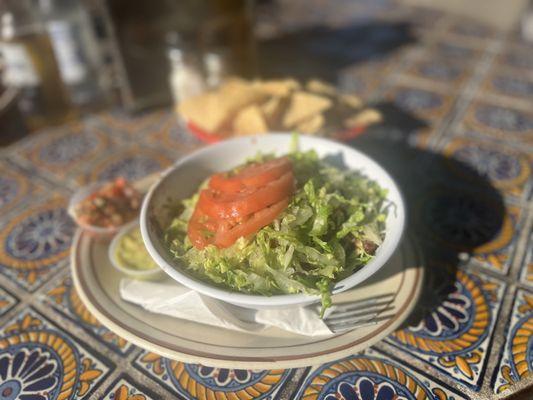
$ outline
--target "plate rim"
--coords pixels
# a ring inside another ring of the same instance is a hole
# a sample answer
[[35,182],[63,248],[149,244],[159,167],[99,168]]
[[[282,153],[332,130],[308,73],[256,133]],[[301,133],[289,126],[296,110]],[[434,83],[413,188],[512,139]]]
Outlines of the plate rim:
[[[180,346],[179,350],[169,348],[151,341],[138,335],[125,324],[121,325],[106,315],[90,299],[90,295],[86,293],[80,280],[78,258],[80,251],[80,244],[84,234],[83,230],[77,229],[72,246],[70,267],[74,286],[82,302],[101,324],[138,347],[171,359],[187,363],[195,363],[222,368],[266,369],[285,368],[295,368],[306,367],[344,358],[376,343],[388,335],[404,322],[416,305],[421,293],[422,285],[424,278],[424,265],[419,248],[410,236],[406,235],[420,264],[416,268],[415,282],[401,312],[380,326],[378,333],[372,332],[354,342],[341,345],[333,352],[329,349],[315,353],[298,356],[289,356],[292,358],[259,356],[254,358],[232,357],[203,352],[199,349],[184,349]],[[88,240],[96,240],[90,236]]]

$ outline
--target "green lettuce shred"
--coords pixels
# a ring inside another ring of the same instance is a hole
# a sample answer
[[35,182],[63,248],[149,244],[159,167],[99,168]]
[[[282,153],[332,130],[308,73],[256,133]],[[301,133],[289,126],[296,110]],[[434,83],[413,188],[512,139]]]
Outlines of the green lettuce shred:
[[[322,296],[322,312],[331,305],[331,291],[335,282],[350,275],[370,261],[383,239],[387,209],[386,202],[386,190],[356,170],[345,171],[332,166],[321,160],[314,151],[300,152],[294,148],[288,156],[292,160],[297,186],[294,196],[286,210],[272,223],[250,237],[240,239],[229,248],[219,249],[212,245],[200,251],[193,246],[187,236],[187,225],[198,198],[198,194],[182,202],[183,210],[165,230],[165,239],[172,255],[184,265],[193,276],[223,288],[245,293],[266,295],[303,293]],[[258,154],[256,162],[270,157]]]

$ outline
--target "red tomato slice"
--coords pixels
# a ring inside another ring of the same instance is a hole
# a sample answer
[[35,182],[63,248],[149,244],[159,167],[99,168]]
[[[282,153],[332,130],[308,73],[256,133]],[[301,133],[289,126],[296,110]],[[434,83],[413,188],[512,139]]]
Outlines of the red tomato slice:
[[279,178],[258,189],[253,189],[249,188],[244,191],[236,193],[223,193],[208,189],[203,190],[200,195],[199,202],[199,206],[204,213],[215,219],[241,219],[249,215],[273,204],[292,194],[294,187],[294,177],[292,172],[287,172]]
[[209,186],[212,189],[223,192],[230,192],[232,193],[241,191],[248,187],[259,188],[280,177],[284,174],[292,170],[292,165],[290,160],[286,157],[282,157],[258,164],[253,164],[244,168],[235,174],[231,176],[227,173],[216,174],[210,179]]
[[214,243],[215,236],[218,226],[218,224],[201,211],[199,207],[197,206],[188,223],[188,235],[191,242],[197,249],[202,249],[208,245]]
[[238,238],[248,236],[254,234],[262,228],[268,225],[277,218],[280,213],[285,210],[285,209],[289,203],[289,197],[286,197],[278,202],[253,214],[247,219],[231,227],[225,226],[223,223],[219,228],[215,236],[214,244],[220,248],[225,248],[231,246]]

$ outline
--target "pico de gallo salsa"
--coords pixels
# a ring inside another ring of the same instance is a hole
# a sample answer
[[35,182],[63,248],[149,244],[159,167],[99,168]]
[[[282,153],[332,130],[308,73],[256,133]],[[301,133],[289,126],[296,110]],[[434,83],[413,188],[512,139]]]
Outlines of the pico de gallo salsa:
[[113,181],[105,184],[74,206],[74,214],[77,221],[80,225],[93,226],[105,228],[119,227],[135,218],[138,214],[142,198],[141,194],[130,184],[124,178],[120,177]]

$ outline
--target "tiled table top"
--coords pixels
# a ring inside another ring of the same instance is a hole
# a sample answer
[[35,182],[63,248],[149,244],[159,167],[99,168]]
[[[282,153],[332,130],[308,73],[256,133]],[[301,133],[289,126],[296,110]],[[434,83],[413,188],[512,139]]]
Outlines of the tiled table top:
[[[170,111],[159,111],[131,119],[117,112],[90,116],[82,122],[36,134],[0,152],[0,398],[12,398],[20,390],[19,399],[68,399],[97,398],[134,400],[168,398],[235,399],[421,399],[501,398],[523,390],[523,399],[533,395],[527,388],[533,388],[533,220],[531,167],[533,155],[533,48],[482,26],[423,9],[406,9],[381,2],[350,2],[337,0],[328,2],[312,1],[324,11],[305,17],[301,24],[320,21],[338,29],[358,23],[363,24],[377,15],[379,23],[366,39],[384,41],[397,21],[408,21],[412,39],[384,55],[342,66],[338,81],[345,90],[356,90],[383,110],[387,122],[352,143],[382,161],[398,178],[410,207],[410,225],[424,251],[427,263],[426,289],[417,311],[402,328],[370,349],[342,360],[305,369],[261,371],[217,369],[171,361],[134,346],[103,327],[84,307],[72,286],[68,265],[69,248],[74,228],[65,211],[65,205],[75,188],[87,182],[122,175],[134,180],[164,167],[200,144],[179,130]],[[284,1],[276,16],[263,15],[267,30],[275,26],[279,35],[290,23],[291,5]]]

